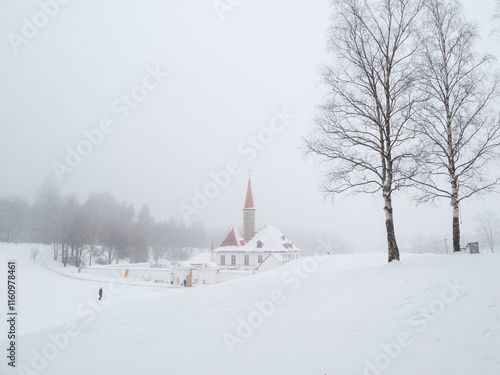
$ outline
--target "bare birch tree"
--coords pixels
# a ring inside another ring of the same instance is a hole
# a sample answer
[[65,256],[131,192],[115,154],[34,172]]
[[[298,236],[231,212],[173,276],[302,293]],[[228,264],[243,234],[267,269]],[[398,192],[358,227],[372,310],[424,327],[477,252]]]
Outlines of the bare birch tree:
[[324,186],[325,194],[337,194],[346,192],[372,194],[381,192],[384,200],[385,223],[388,246],[388,261],[399,260],[399,251],[395,234],[392,195],[394,191],[407,186],[407,176],[411,176],[407,161],[413,152],[414,138],[410,120],[417,108],[418,100],[413,94],[415,75],[414,59],[417,47],[412,38],[417,18],[423,6],[423,1],[413,0],[334,0],[335,15],[329,38],[329,48],[336,58],[332,64],[324,69],[323,78],[328,90],[328,97],[320,107],[320,114],[315,120],[314,131],[306,141],[306,153],[317,154],[327,165]]
[[488,168],[489,162],[497,155],[500,138],[499,125],[496,112],[492,105],[497,96],[498,77],[490,75],[487,71],[493,58],[489,56],[480,57],[472,51],[478,35],[476,27],[464,19],[460,5],[457,0],[429,0],[425,9],[425,21],[422,28],[423,60],[420,71],[421,78],[419,87],[427,99],[417,118],[419,133],[423,136],[424,152],[420,155],[421,175],[416,181],[422,192],[419,201],[432,201],[438,198],[448,198],[453,209],[452,229],[453,233],[453,252],[460,251],[460,232],[459,209],[460,202],[473,196],[491,191],[499,181],[498,177],[491,177],[492,173]]

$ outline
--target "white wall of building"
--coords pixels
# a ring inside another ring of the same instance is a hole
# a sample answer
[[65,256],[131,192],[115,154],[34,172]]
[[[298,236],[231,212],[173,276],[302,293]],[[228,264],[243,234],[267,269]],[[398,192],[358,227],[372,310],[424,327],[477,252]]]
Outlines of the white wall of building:
[[124,277],[125,273],[125,269],[101,267],[81,267],[79,270],[80,273],[84,273],[94,275],[108,277]]
[[217,282],[220,283],[227,281],[249,276],[254,274],[254,272],[252,271],[236,270],[219,270],[217,278]]
[[262,264],[257,267],[259,268],[255,271],[257,272],[263,272],[271,270],[279,267],[283,265],[282,264],[274,255],[271,255],[264,259],[264,260]]
[[169,269],[151,269],[153,268],[145,269],[135,269],[133,268],[129,270],[127,278],[129,279],[136,280],[155,281],[170,282],[172,279],[172,271]]
[[210,285],[218,283],[218,276],[217,269],[208,268],[200,267],[200,268],[193,270],[193,284],[196,285]]
[[[206,263],[199,265],[191,265],[186,262],[179,263],[176,267],[168,268],[135,268],[134,266],[124,265],[121,267],[82,267],[79,272],[95,275],[110,277],[127,277],[128,280],[134,280],[159,282],[168,283],[173,285],[182,286],[191,271],[193,278],[193,285],[197,286],[206,285],[211,285],[243,277],[273,269],[282,265],[280,260],[287,257],[291,260],[299,255],[295,252],[284,252],[280,253],[264,252],[250,252],[235,251],[231,252],[219,252],[215,253],[215,263]],[[225,255],[225,265],[220,265],[221,255]],[[236,259],[236,264],[231,266],[231,258],[234,255]],[[249,260],[249,264],[245,266],[245,255],[247,255]]]

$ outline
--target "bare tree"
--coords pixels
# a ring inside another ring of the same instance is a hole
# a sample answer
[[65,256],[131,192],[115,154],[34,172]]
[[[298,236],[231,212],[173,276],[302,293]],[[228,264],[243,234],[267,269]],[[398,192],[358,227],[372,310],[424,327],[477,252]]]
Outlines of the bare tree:
[[494,248],[499,238],[500,232],[500,222],[498,216],[494,211],[488,210],[476,216],[477,226],[477,230],[479,235],[484,242],[486,242],[491,251],[494,252]]
[[32,247],[31,250],[31,258],[33,262],[33,264],[35,263],[37,255],[40,253],[40,249],[37,247]]
[[0,229],[6,233],[6,240],[9,244],[11,241],[14,228],[16,228],[16,215],[15,204],[12,197],[10,198],[5,198],[0,200]]
[[464,19],[461,8],[457,0],[429,0],[426,7],[425,22],[422,28],[422,63],[420,71],[420,89],[427,99],[417,117],[418,128],[424,147],[418,159],[422,167],[420,177],[415,180],[421,190],[419,202],[433,201],[437,198],[449,199],[453,208],[453,252],[460,251],[460,233],[459,210],[460,202],[474,195],[486,193],[494,189],[499,180],[498,177],[490,177],[488,167],[489,162],[498,155],[498,147],[500,140],[499,123],[492,105],[497,96],[498,77],[486,73],[492,58],[488,56],[480,57],[473,52],[473,45],[478,36],[476,27]]
[[136,263],[147,262],[149,257],[149,251],[147,245],[146,240],[143,235],[137,232],[132,232],[128,234],[129,255],[129,259],[131,263]]
[[117,257],[117,250],[116,245],[118,233],[118,229],[116,223],[108,222],[103,225],[100,236],[100,240],[102,247],[102,252],[105,257],[107,264],[111,264]]
[[38,235],[39,241],[49,244],[53,247],[54,255],[54,260],[57,260],[59,249],[60,229],[58,223],[61,208],[62,200],[58,185],[54,179],[49,176],[44,180],[43,184],[39,187],[35,203],[36,211],[36,215],[35,224],[39,233]]
[[83,213],[80,206],[72,222],[71,231],[71,246],[74,251],[74,264],[76,267],[80,267],[83,258],[84,252],[89,242],[90,223],[90,219]]
[[324,187],[325,194],[352,193],[382,193],[388,246],[388,261],[399,260],[399,251],[395,235],[392,192],[407,186],[407,176],[412,174],[407,163],[413,151],[414,137],[410,122],[419,102],[413,94],[415,75],[414,59],[416,52],[416,46],[412,39],[417,17],[423,6],[423,1],[413,0],[339,0],[335,2],[335,22],[330,32],[329,42],[336,59],[332,65],[324,69],[323,78],[329,92],[326,100],[320,107],[320,114],[315,120],[315,130],[306,141],[306,152],[317,154],[327,165]]
[[76,241],[77,223],[77,219],[80,206],[79,207],[78,198],[74,195],[65,195],[61,204],[58,216],[58,234],[57,241],[60,246],[61,252],[61,260],[65,268],[67,265],[74,256]]
[[85,247],[86,251],[84,255],[88,257],[89,262],[88,266],[92,266],[92,261],[93,257],[98,255],[100,250],[99,243],[99,231],[98,227],[97,218],[89,217],[89,221],[87,229],[87,242]]

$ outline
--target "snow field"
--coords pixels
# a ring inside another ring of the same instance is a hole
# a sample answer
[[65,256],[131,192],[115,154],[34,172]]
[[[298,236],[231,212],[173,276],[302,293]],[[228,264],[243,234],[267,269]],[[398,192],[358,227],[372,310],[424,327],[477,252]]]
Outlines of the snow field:
[[[0,267],[6,266],[8,259],[16,259],[19,265],[18,311],[19,317],[18,364],[23,366],[21,373],[8,367],[3,359],[0,373],[13,374],[149,374],[328,374],[416,374],[500,374],[500,259],[499,255],[402,255],[402,262],[387,264],[385,254],[333,255],[315,258],[302,258],[269,272],[216,285],[193,288],[169,288],[153,284],[134,285],[118,279],[98,280],[76,274],[76,268],[65,269],[50,259],[50,249],[43,250],[35,265],[29,260],[29,245],[0,245]],[[105,292],[102,302],[97,301],[97,291],[101,285]],[[2,318],[1,333],[7,329]]]

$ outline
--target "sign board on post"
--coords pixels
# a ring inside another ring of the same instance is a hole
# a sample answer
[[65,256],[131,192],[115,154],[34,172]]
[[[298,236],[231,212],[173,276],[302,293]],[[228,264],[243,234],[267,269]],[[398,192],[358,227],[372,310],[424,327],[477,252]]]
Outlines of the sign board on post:
[[474,243],[469,243],[469,250],[471,254],[479,254],[479,249],[478,242],[472,242]]

